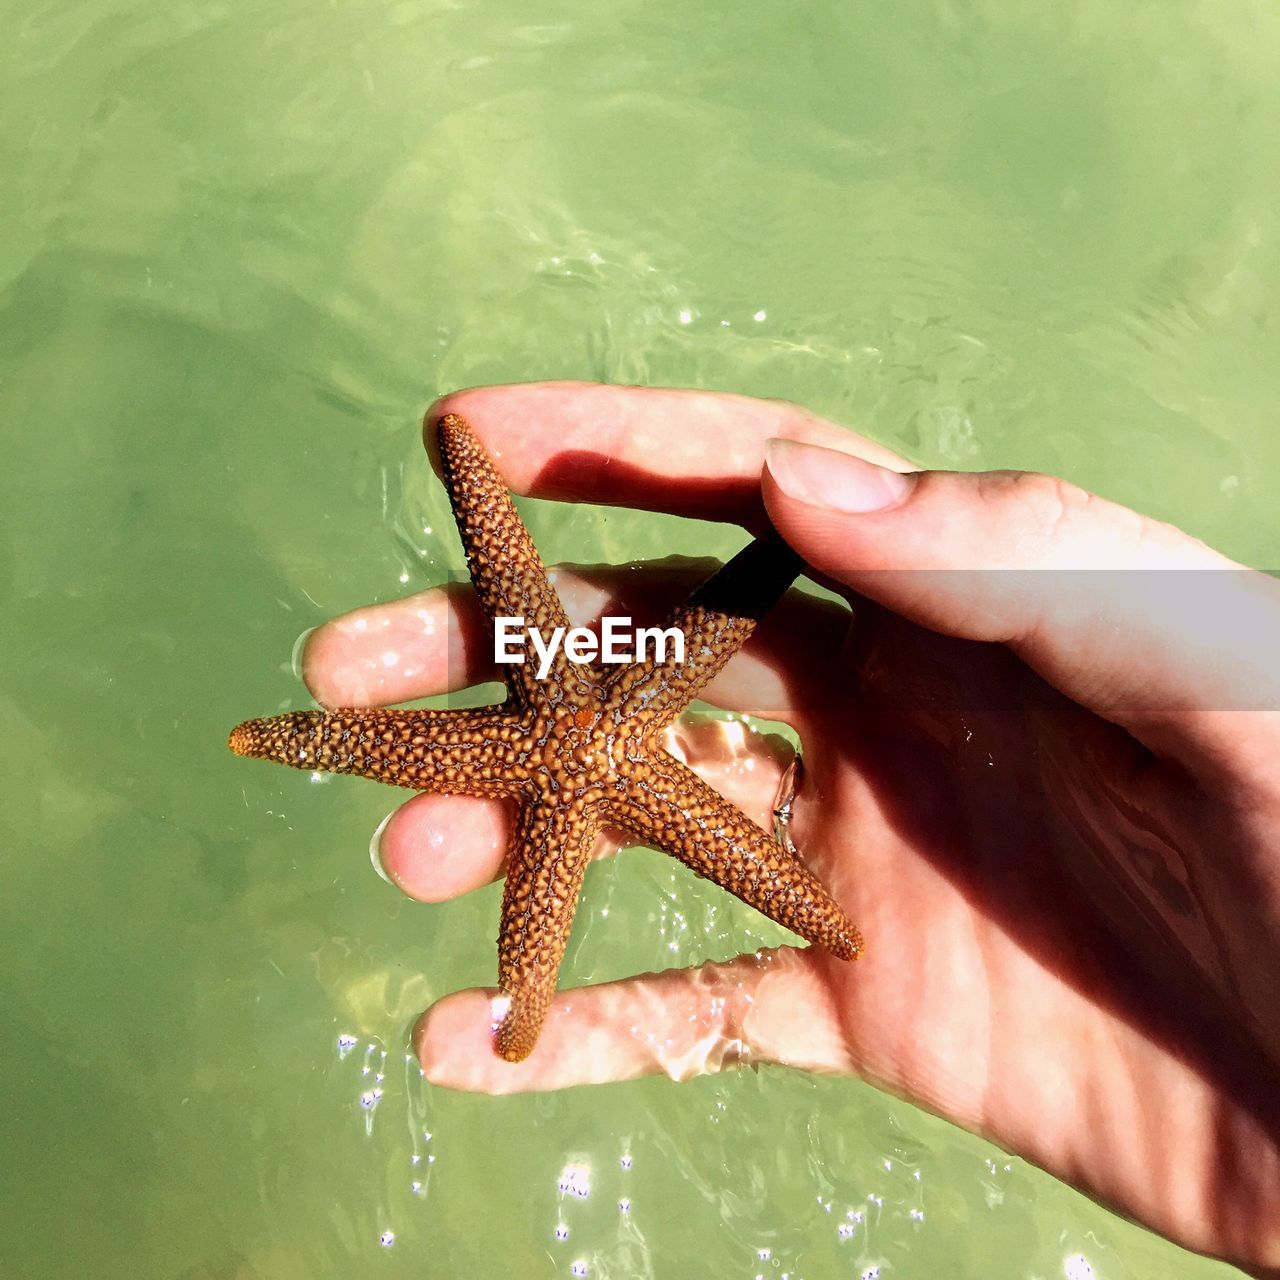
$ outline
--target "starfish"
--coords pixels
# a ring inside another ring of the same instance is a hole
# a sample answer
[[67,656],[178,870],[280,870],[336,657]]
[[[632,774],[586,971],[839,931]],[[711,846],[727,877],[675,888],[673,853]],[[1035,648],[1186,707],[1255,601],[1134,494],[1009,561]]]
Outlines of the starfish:
[[[601,830],[612,827],[665,852],[787,928],[845,960],[862,953],[861,934],[791,848],[749,818],[662,747],[663,731],[730,660],[803,568],[800,559],[778,540],[756,539],[690,596],[668,621],[685,636],[683,663],[663,653],[623,666],[572,663],[560,647],[541,681],[533,661],[502,666],[508,698],[497,706],[464,710],[345,709],[295,712],[243,722],[229,735],[231,751],[306,769],[355,774],[412,790],[515,800],[519,808],[506,873],[498,944],[500,992],[509,999],[496,1033],[496,1052],[513,1063],[531,1053],[551,1002],[587,864]],[[487,618],[522,618],[546,637],[570,622],[503,481],[463,418],[447,413],[437,424],[441,468],[478,600]]]

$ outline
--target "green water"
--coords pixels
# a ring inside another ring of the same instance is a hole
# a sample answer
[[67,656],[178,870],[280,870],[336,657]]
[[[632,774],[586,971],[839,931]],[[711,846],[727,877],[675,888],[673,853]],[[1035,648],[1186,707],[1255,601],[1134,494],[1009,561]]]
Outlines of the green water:
[[[0,1273],[6,1277],[568,1276],[579,1261],[593,1278],[940,1276],[1009,1280],[1066,1275],[1207,1277],[1229,1275],[1122,1222],[1032,1168],[865,1086],[768,1070],[495,1101],[425,1089],[405,1057],[408,1025],[444,992],[492,980],[496,889],[445,907],[411,905],[374,874],[365,849],[393,793],[232,760],[224,735],[243,716],[306,702],[289,658],[299,633],[335,612],[430,585],[459,566],[440,492],[419,452],[418,417],[437,392],[464,384],[560,376],[722,388],[797,399],[931,464],[1049,469],[1186,527],[1251,563],[1280,564],[1272,478],[1280,464],[1280,163],[1280,11],[1269,1],[1014,3],[517,3],[0,1],[0,413],[4,444],[0,997],[4,1005]],[[563,977],[572,984],[734,952],[765,937],[747,914],[652,855],[594,867]],[[593,559],[733,549],[734,534],[647,515],[528,505],[545,554]],[[569,1165],[589,1170],[589,1196],[559,1190]]]

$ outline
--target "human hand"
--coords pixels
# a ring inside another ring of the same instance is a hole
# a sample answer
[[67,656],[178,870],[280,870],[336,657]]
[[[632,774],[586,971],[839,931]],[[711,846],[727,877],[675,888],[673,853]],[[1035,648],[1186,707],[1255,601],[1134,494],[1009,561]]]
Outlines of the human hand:
[[[862,1076],[997,1142],[1186,1246],[1280,1274],[1280,1000],[1280,754],[1280,590],[1181,533],[1041,475],[917,473],[884,449],[792,406],[719,395],[563,384],[464,391],[432,408],[465,416],[517,492],[662,510],[760,528],[768,520],[852,609],[791,594],[706,693],[710,702],[792,724],[804,744],[806,775],[791,830],[801,853],[865,932],[869,954],[854,966],[799,948],[560,993],[531,1057],[513,1066],[491,1052],[491,991],[463,991],[439,1001],[418,1024],[417,1047],[429,1080],[494,1093],[705,1070],[745,1058]],[[304,661],[307,684],[326,706],[396,703],[491,677],[491,652],[468,593],[442,589],[332,621],[312,635]],[[400,808],[382,833],[382,863],[405,891],[425,901],[454,897],[500,876],[511,818],[504,808],[475,799],[419,795]],[[785,762],[761,742],[752,770],[728,770],[715,728],[683,730],[689,763],[765,822]],[[583,575],[577,591],[589,610],[656,616],[702,575],[655,572]],[[403,664],[380,665],[391,637]]]

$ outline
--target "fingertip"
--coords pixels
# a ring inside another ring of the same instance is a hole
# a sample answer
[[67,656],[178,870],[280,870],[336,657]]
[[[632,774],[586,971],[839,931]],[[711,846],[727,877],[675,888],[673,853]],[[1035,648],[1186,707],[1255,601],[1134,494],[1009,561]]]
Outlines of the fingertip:
[[448,417],[455,416],[462,419],[471,427],[466,410],[467,405],[487,389],[476,388],[449,392],[437,398],[425,411],[422,422],[423,443],[433,470],[440,471],[440,425]]
[[539,1040],[527,1057],[515,1063],[502,1058],[497,1051],[496,1034],[509,1006],[509,998],[492,988],[475,988],[446,995],[423,1014],[413,1032],[414,1049],[425,1078],[432,1084],[457,1090],[498,1095],[554,1089],[587,1082],[582,1070],[593,1061],[589,1048],[557,1032],[557,1022],[564,1020],[563,996],[558,1019],[555,1005]]
[[465,417],[459,406],[468,394],[468,389],[460,389],[441,394],[429,405],[424,414],[423,421],[423,433],[433,433],[442,418],[452,413]]
[[493,1037],[497,1020],[492,1015],[493,992],[473,988],[446,996],[426,1010],[414,1028],[413,1037],[414,1050],[425,1077],[432,1084],[461,1090],[499,1092],[497,1088],[486,1088],[486,1082],[501,1080],[493,1065],[498,1061],[494,1052]]
[[305,638],[299,663],[301,675],[313,697],[326,708],[384,706],[450,691],[489,677],[493,664],[477,641],[481,616],[472,595],[462,584],[451,584],[385,603],[367,606],[323,623]]
[[325,708],[376,706],[397,700],[387,681],[396,674],[389,663],[383,660],[388,650],[382,642],[391,621],[387,611],[375,606],[332,619],[313,630],[304,643],[301,664],[302,679],[315,700]]
[[445,902],[493,881],[501,873],[513,820],[507,804],[464,796],[432,795],[417,796],[395,811],[380,830],[375,857],[389,880],[415,901]]
[[335,623],[339,620],[332,620],[311,630],[303,639],[300,661],[301,678],[312,696],[323,708],[334,709],[343,705],[343,693],[351,685],[347,675],[350,666],[351,652],[350,640]]
[[459,389],[445,393],[432,402],[424,414],[423,427],[425,435],[434,436],[436,427],[443,418],[451,414],[467,419],[469,406],[500,397],[512,389],[499,386],[479,386]]

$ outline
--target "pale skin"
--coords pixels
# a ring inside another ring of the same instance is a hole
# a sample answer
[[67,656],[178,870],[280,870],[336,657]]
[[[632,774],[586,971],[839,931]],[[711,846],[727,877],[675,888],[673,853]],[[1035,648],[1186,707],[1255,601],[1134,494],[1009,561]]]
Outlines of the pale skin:
[[[854,964],[799,948],[559,993],[532,1056],[515,1066],[493,1054],[491,991],[455,992],[427,1010],[414,1035],[428,1079],[453,1088],[502,1093],[716,1069],[744,1058],[866,1078],[994,1141],[1177,1242],[1266,1276],[1280,1276],[1280,589],[1180,532],[1043,475],[919,472],[883,447],[793,406],[725,395],[560,383],[478,389],[447,397],[430,412],[464,415],[516,493],[666,511],[760,529],[769,521],[853,609],[791,594],[707,691],[708,702],[791,724],[804,742],[805,772],[790,832],[801,854],[866,935],[868,953]],[[442,589],[338,618],[313,633],[304,658],[307,684],[328,707],[392,704],[493,678],[492,637],[481,634],[470,591]],[[381,834],[381,859],[395,882],[420,901],[449,900],[500,877],[511,815],[493,802],[422,794],[400,807]],[[558,580],[574,623],[618,613],[655,623],[706,566],[564,573]],[[788,759],[772,740],[733,741],[713,725],[681,731],[690,764],[766,824]],[[607,832],[596,856],[617,851]]]

